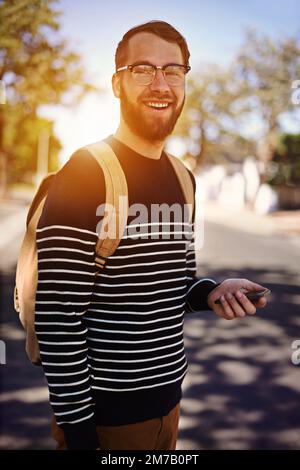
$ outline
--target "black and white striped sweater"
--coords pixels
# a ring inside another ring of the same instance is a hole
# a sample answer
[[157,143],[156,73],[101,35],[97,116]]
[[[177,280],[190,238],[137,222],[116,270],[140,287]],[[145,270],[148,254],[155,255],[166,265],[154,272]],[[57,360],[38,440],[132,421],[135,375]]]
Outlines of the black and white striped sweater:
[[[49,385],[50,399],[58,424],[62,426],[69,448],[98,448],[96,425],[118,425],[134,423],[167,414],[181,399],[181,384],[187,369],[183,339],[183,324],[187,298],[192,298],[196,310],[208,309],[205,298],[214,285],[213,281],[203,282],[196,277],[195,253],[192,248],[193,239],[189,239],[193,225],[186,223],[181,229],[186,237],[177,240],[178,227],[174,220],[167,226],[163,223],[155,225],[155,238],[151,220],[143,227],[143,237],[125,234],[117,250],[108,260],[106,267],[97,276],[94,261],[97,238],[96,227],[100,219],[96,215],[96,208],[105,201],[104,175],[97,163],[85,150],[78,150],[57,174],[51,187],[37,230],[38,264],[38,282],[36,300],[36,328],[44,371]],[[150,210],[151,204],[184,204],[183,195],[172,166],[164,152],[158,161],[138,154],[111,136],[106,140],[116,153],[127,178],[129,204],[142,203]],[[133,217],[128,216],[128,227]]]

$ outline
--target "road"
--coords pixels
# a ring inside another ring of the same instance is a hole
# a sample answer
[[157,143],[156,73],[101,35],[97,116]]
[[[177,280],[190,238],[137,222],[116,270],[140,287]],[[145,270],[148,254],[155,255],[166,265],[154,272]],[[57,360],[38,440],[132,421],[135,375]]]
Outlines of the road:
[[[216,318],[211,312],[196,313],[185,317],[185,343],[189,364],[189,371],[184,384],[178,449],[196,450],[207,449],[300,449],[300,366],[291,364],[292,341],[300,338],[300,252],[298,242],[282,236],[268,237],[235,229],[207,221],[205,225],[205,240],[203,249],[197,253],[198,275],[219,280],[229,277],[247,277],[272,289],[269,305],[255,316],[231,321]],[[11,242],[2,247],[1,264],[1,313],[3,326],[0,338],[6,342],[6,364],[1,366],[1,428],[0,449],[50,449],[54,446],[49,434],[50,409],[47,400],[47,390],[41,369],[30,365],[24,354],[24,335],[12,306],[13,273],[18,237],[14,236]]]
[[300,414],[299,410],[300,388],[300,366],[291,364],[292,341],[300,338],[300,252],[298,244],[280,236],[263,237],[208,222],[205,227],[205,241],[203,250],[198,253],[198,275],[220,280],[230,277],[246,277],[270,288],[272,293],[268,306],[252,317],[230,321],[218,319],[208,312],[191,315],[185,322],[185,340],[190,366],[184,389],[178,449],[300,449]]

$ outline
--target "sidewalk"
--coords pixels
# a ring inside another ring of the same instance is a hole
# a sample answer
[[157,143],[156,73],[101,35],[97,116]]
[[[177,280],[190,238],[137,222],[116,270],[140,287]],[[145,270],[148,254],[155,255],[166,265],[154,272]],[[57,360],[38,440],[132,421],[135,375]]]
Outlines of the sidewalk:
[[2,199],[0,202],[0,221],[1,225],[0,244],[0,272],[8,272],[14,268],[25,231],[26,225],[26,219],[28,208],[28,202],[21,200],[7,200]]
[[294,211],[280,211],[265,215],[259,215],[247,208],[239,209],[233,208],[229,206],[221,205],[212,201],[203,203],[204,217],[208,222],[216,223],[257,235],[270,236],[278,235],[279,236],[285,236],[300,243],[300,210]]

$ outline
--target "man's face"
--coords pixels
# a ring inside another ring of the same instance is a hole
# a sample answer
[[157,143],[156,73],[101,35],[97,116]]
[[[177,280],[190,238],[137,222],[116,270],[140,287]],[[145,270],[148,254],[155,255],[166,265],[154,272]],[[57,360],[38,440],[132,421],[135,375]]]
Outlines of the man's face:
[[[129,70],[125,70],[115,75],[113,80],[115,95],[120,98],[121,110],[122,117],[130,129],[137,135],[149,141],[163,141],[167,136],[171,134],[184,105],[185,95],[185,85],[173,87],[167,84],[162,71],[158,70],[152,83],[146,86],[137,84],[134,80]],[[184,64],[181,50],[178,44],[168,42],[151,33],[141,32],[132,37],[129,41],[127,52],[126,65],[144,62],[162,66],[169,63]],[[157,109],[150,106],[146,103],[153,102],[168,102],[168,107]]]

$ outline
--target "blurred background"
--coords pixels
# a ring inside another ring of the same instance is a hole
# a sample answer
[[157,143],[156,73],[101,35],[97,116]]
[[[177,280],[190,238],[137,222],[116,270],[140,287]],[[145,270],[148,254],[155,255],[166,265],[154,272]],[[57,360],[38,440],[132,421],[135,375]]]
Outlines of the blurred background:
[[229,322],[214,317],[213,313],[201,312],[185,317],[185,341],[190,367],[184,385],[178,449],[300,449],[300,443],[300,175],[300,32],[297,0],[256,0],[247,3],[236,0],[193,0],[165,2],[154,0],[148,4],[135,0],[107,2],[98,1],[2,0],[0,6],[0,301],[1,308],[0,361],[1,386],[0,449],[52,449],[53,445],[50,435],[50,413],[47,390],[41,369],[30,364],[24,351],[24,334],[13,309],[13,290],[16,261],[24,230],[28,206],[42,177],[60,168],[78,147],[101,139],[115,132],[119,117],[119,103],[113,96],[110,83],[114,68],[115,50],[124,33],[133,26],[154,19],[165,20],[177,28],[187,39],[191,55],[185,108],[167,145],[169,151],[182,158],[194,173],[197,181],[197,219],[204,219],[204,237],[201,249],[197,250],[198,275],[222,280],[227,277],[247,277],[270,288],[272,292],[268,306],[254,317]]

